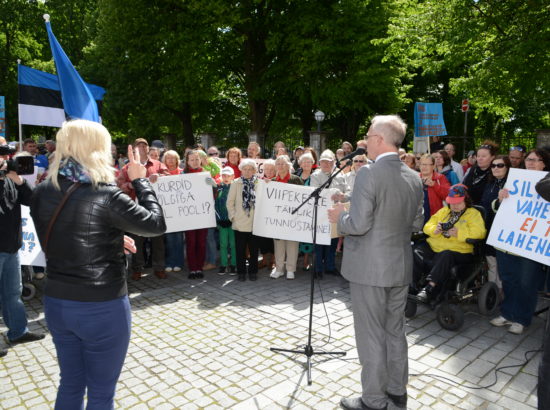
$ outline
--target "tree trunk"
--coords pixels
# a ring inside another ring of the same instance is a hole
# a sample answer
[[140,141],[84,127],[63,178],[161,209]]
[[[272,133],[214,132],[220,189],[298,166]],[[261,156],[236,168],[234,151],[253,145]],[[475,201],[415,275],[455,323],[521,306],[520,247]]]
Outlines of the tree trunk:
[[[195,139],[193,133],[192,118],[191,103],[187,102],[182,103],[181,110],[176,110],[171,108],[167,108],[179,119],[182,125],[184,146],[193,146],[195,143]],[[175,148],[175,142],[174,145]]]

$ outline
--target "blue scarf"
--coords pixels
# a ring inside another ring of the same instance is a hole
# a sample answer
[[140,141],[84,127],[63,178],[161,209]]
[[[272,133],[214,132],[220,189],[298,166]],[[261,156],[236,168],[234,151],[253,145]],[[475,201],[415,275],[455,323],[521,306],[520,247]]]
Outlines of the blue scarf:
[[92,183],[91,178],[89,174],[82,165],[73,159],[69,157],[68,159],[63,160],[61,164],[58,172],[59,174],[73,182],[88,183]]

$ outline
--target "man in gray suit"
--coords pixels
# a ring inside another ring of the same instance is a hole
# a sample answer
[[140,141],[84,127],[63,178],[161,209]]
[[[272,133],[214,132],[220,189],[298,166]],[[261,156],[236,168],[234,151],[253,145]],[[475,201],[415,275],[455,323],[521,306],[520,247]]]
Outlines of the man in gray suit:
[[407,342],[404,331],[404,313],[409,284],[412,278],[413,259],[410,238],[412,232],[422,229],[423,196],[422,183],[417,174],[400,161],[397,151],[405,136],[406,125],[397,115],[375,116],[367,135],[368,156],[376,162],[368,167],[362,167],[357,174],[349,212],[340,204],[336,204],[329,212],[329,219],[338,226],[339,234],[346,235],[342,274],[349,281],[354,318],[357,348],[361,365],[362,396],[355,398],[343,398],[340,404],[345,409],[386,409],[389,399],[399,407],[406,407],[407,398],[406,389],[408,374]]

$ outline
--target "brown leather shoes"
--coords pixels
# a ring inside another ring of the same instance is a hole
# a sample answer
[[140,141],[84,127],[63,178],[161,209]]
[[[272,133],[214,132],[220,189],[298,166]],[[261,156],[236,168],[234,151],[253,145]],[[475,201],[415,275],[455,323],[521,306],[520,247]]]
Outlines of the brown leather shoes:
[[137,281],[139,281],[140,280],[142,276],[142,272],[140,272],[134,271],[132,274],[132,280]]
[[158,277],[160,279],[166,279],[167,277],[167,275],[164,270],[159,270],[161,271],[154,271],[154,275]]

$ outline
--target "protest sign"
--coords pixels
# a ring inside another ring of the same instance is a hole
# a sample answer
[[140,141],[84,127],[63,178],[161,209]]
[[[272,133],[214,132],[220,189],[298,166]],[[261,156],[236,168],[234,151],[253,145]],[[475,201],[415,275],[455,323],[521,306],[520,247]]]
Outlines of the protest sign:
[[509,172],[505,188],[509,190],[509,197],[502,202],[494,220],[487,242],[496,248],[537,261],[546,265],[550,265],[550,203],[539,196],[535,190],[536,183],[545,176],[548,172],[524,170],[512,168]]
[[159,178],[156,183],[152,184],[157,196],[159,202],[162,207],[164,212],[167,229],[166,233],[192,230],[197,229],[216,227],[213,191],[212,186],[207,183],[207,178],[211,178],[209,172],[200,172],[202,173],[183,174],[171,176],[167,176]]
[[20,263],[22,265],[37,266],[46,266],[45,254],[42,251],[35,228],[33,221],[30,215],[30,208],[26,206],[21,206],[22,232],[22,237],[23,241],[22,246],[19,251]]
[[[266,160],[267,159],[254,159],[255,163],[256,162],[258,169],[256,175],[259,178],[263,178],[263,165]],[[227,162],[227,158],[219,158],[220,161],[223,168]]]
[[414,112],[415,132],[414,136],[418,138],[421,137],[440,136],[447,135],[446,128],[444,123],[443,114],[442,103],[424,103],[416,102],[415,105]]
[[[253,235],[309,243],[313,243],[313,220],[314,198],[310,199],[296,214],[292,215],[292,211],[305,201],[314,189],[313,187],[307,187],[291,184],[272,182],[266,183],[261,180],[261,187],[256,203],[253,227]],[[331,240],[331,230],[327,212],[333,202],[330,198],[335,190],[329,189],[323,191],[319,201],[317,225],[317,244],[329,245]]]

